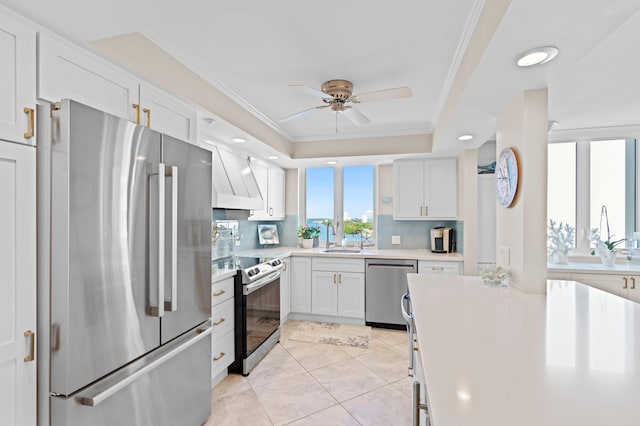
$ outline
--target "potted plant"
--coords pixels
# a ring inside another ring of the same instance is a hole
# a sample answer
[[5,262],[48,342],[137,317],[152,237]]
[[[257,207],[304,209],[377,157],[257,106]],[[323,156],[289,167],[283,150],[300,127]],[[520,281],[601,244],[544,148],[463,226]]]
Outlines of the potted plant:
[[313,239],[319,236],[320,232],[320,226],[309,226],[308,224],[304,224],[298,228],[297,235],[300,238],[302,238],[302,244],[303,248],[312,248],[313,244]]
[[547,228],[548,234],[548,249],[550,261],[557,264],[566,264],[569,251],[574,248],[574,243],[575,229],[568,224],[556,223],[553,219],[549,219],[549,224]]
[[[603,265],[608,266],[612,266],[615,264],[616,256],[616,246],[627,240],[624,238],[616,240],[612,240],[613,235],[610,234],[610,228],[609,226],[607,210],[605,205],[603,205],[601,210],[600,227],[591,229],[589,240],[595,242],[595,248],[591,251],[591,255],[595,255],[597,253],[601,258]],[[602,224],[603,218],[605,219],[607,236],[607,240],[602,240]]]

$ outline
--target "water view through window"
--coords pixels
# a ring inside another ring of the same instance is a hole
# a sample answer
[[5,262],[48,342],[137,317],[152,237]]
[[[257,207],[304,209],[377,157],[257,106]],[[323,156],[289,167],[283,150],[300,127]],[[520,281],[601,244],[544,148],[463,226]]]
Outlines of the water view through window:
[[[335,188],[334,168],[306,168],[306,223],[310,226],[320,226],[321,232],[319,238],[322,242],[327,240],[327,223],[333,223],[333,218],[338,216],[345,237],[350,242],[359,242],[363,238],[365,245],[375,245],[374,230],[373,194],[374,188],[374,166],[349,166],[342,169],[343,188]],[[334,194],[341,196],[343,207],[343,212],[335,212]],[[330,241],[334,241],[335,237],[330,235]]]

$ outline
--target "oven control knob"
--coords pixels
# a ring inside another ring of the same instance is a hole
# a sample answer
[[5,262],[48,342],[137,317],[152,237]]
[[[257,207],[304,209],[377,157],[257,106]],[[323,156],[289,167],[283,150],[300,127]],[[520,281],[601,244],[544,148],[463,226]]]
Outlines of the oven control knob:
[[277,266],[281,264],[281,260],[280,259],[276,259],[271,262],[272,267],[273,266]]
[[253,270],[249,270],[247,273],[248,276],[250,277],[254,275],[254,271]]
[[259,273],[260,272],[259,267],[258,269],[257,267],[253,269],[253,271],[254,275]]

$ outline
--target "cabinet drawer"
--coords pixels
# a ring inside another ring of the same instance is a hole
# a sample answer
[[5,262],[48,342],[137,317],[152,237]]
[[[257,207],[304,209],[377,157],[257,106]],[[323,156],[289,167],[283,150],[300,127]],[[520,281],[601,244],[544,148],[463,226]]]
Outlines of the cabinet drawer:
[[212,284],[212,307],[231,298],[234,294],[234,277]]
[[427,261],[418,261],[418,273],[429,273],[442,274],[459,275],[461,272],[461,262],[449,262]]
[[211,354],[212,360],[212,366],[211,370],[213,378],[225,369],[233,362],[235,357],[234,344],[234,332],[231,331],[221,336],[213,336],[212,341],[212,350]]
[[325,271],[334,272],[338,271],[345,272],[358,272],[363,273],[365,270],[364,259],[349,259],[330,257],[314,257],[312,260],[312,270],[317,271]]
[[234,329],[234,297],[212,307],[212,320],[213,330],[212,334],[214,337],[223,335],[229,331]]

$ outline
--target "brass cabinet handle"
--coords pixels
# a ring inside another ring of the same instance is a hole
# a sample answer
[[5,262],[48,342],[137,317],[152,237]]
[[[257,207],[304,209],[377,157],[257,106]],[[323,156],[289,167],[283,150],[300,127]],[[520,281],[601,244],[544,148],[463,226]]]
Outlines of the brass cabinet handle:
[[150,128],[150,109],[146,108],[144,108],[143,111],[146,115],[147,118],[146,123],[146,127]]
[[213,361],[217,361],[224,357],[226,355],[225,352],[220,352],[219,356],[213,358]]
[[625,289],[627,289],[628,288],[627,283],[628,280],[627,277],[623,277],[624,284],[622,288]]
[[285,262],[282,263],[284,264],[283,271],[285,271],[287,270],[287,266],[288,262],[285,261]]
[[636,278],[632,277],[630,278],[632,283],[630,288],[633,289],[635,289],[635,279]]
[[336,274],[334,274],[333,277],[333,283],[336,284]]
[[341,284],[342,284],[341,274],[338,274],[338,283]]
[[442,271],[445,269],[442,267],[432,267],[432,271]]
[[425,206],[425,216],[428,216],[429,215],[428,210],[428,206]]
[[225,318],[221,318],[220,320],[213,323],[213,326],[216,326],[222,324],[224,321],[225,323]]
[[269,216],[273,216],[273,208],[269,208]]
[[29,338],[30,340],[30,354],[24,357],[24,362],[27,362],[34,361],[35,357],[35,333],[30,330],[28,330],[24,332],[24,336]]
[[135,110],[135,122],[136,124],[140,124],[140,105],[138,104],[132,104],[132,106]]
[[423,213],[423,208],[424,207],[420,206],[420,216],[424,215],[423,214],[422,211]]
[[213,295],[213,297],[217,297],[225,293],[225,290],[218,290],[220,291],[216,291]]
[[29,139],[33,137],[34,135],[34,115],[35,111],[31,108],[26,107],[22,110],[28,115],[29,124],[28,125],[28,131],[23,135],[25,139]]

